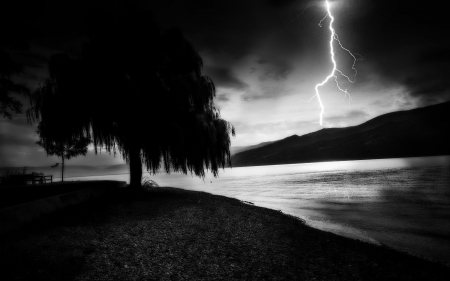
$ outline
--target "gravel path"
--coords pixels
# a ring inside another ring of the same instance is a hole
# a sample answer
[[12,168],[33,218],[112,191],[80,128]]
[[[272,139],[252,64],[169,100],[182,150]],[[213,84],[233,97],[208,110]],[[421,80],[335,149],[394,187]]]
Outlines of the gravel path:
[[314,229],[304,225],[301,221],[273,210],[251,206],[234,199],[202,193],[170,188],[153,188],[151,192],[137,196],[125,190],[112,196],[76,206],[40,220],[27,228],[0,238],[0,280],[7,280],[390,280],[450,280],[450,268],[429,262],[382,247],[375,246]]

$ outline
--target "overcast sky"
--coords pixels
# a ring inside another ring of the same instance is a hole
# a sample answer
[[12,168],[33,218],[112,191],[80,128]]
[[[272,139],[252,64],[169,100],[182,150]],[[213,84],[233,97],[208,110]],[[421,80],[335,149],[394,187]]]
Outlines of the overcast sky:
[[[355,54],[357,74],[353,84],[339,78],[342,87],[348,89],[352,101],[337,89],[333,79],[319,90],[326,111],[323,126],[319,125],[319,105],[317,99],[312,99],[315,85],[323,80],[331,71],[329,17],[319,24],[326,14],[325,1],[283,0],[173,0],[145,1],[136,1],[144,9],[150,10],[163,30],[173,26],[178,27],[199,52],[204,62],[203,73],[211,77],[217,88],[216,105],[220,108],[222,116],[236,127],[236,137],[232,139],[232,146],[241,146],[281,139],[294,134],[300,135],[319,130],[324,127],[340,127],[357,125],[384,113],[430,105],[450,100],[449,57],[450,45],[446,11],[441,1],[371,0],[330,0],[332,13],[335,18],[334,27],[343,46]],[[78,49],[86,39],[82,26],[86,12],[99,7],[108,12],[117,12],[121,7],[120,1],[34,1],[32,5],[24,1],[17,1],[2,8],[0,12],[7,23],[1,27],[21,36],[30,44],[30,51],[17,57],[26,66],[25,74],[17,79],[33,90],[48,77],[47,64],[51,54]],[[14,115],[12,121],[0,117],[0,166],[31,166],[48,165],[59,161],[55,157],[49,157],[34,144],[37,140],[34,127],[27,124],[24,115]],[[108,153],[95,156],[91,151],[88,156],[70,160],[67,164],[118,164],[124,162],[118,157],[110,157]],[[338,68],[353,79],[352,56],[335,45]],[[29,107],[28,101],[23,98],[25,110]]]

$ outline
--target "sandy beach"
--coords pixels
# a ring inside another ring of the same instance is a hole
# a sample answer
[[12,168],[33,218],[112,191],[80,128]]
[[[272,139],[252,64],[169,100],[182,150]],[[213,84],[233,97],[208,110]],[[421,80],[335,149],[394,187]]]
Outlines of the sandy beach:
[[450,268],[386,248],[357,241],[314,229],[307,226],[300,220],[273,210],[253,206],[234,199],[203,193],[170,188],[154,188],[147,193],[136,195],[124,190],[110,196],[72,207],[37,221],[23,229],[3,236],[0,243],[1,280],[390,280],[450,280]]

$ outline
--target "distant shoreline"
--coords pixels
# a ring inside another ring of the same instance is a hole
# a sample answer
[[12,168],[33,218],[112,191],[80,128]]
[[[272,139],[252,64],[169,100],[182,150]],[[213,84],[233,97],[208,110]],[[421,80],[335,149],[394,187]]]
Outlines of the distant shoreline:
[[450,157],[450,154],[439,154],[435,155],[429,155],[407,156],[391,157],[369,158],[364,158],[346,159],[326,160],[322,160],[307,162],[284,163],[274,164],[265,164],[245,165],[241,165],[233,166],[232,168],[250,167],[269,166],[287,165],[306,164],[322,163],[333,162],[338,162],[359,161],[384,160],[393,159],[400,159],[404,158],[407,159],[416,158],[437,157]]
[[[441,155],[413,156],[407,157],[378,158],[370,159],[359,159],[337,160],[309,162],[290,163],[284,164],[255,165],[253,166],[239,166],[225,167],[225,169],[231,168],[257,167],[264,166],[296,165],[297,164],[312,164],[332,162],[337,162],[360,161],[380,160],[393,159],[400,159],[404,158],[408,159],[419,158],[442,157],[450,157],[450,154],[443,154]],[[123,166],[128,168],[128,164],[122,164],[118,165],[114,164],[115,165],[103,165],[99,166],[83,165],[66,165],[64,169],[103,169],[106,167]],[[87,175],[81,176],[69,176],[66,178],[80,177],[103,176],[114,175],[118,175],[129,174],[129,172],[119,172],[121,173],[98,174]],[[31,170],[42,169],[46,169],[50,170],[50,166],[38,166],[28,167],[27,165],[27,169]],[[12,169],[23,169],[23,167],[16,166],[12,167],[6,166],[4,167],[0,167],[0,172],[5,170]],[[58,178],[58,172],[60,175],[60,167],[56,168],[52,168],[52,171],[58,170],[54,173],[56,174],[55,178]],[[142,173],[147,173],[144,168]],[[166,173],[163,169],[160,173]]]

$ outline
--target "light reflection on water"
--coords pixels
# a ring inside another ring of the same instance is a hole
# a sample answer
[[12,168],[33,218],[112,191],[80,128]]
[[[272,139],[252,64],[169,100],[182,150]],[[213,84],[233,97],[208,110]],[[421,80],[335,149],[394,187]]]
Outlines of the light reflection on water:
[[[311,226],[345,236],[378,244],[384,244],[397,249],[450,264],[450,155],[437,157],[425,157],[316,163],[235,168],[222,171],[219,178],[208,176],[203,180],[195,177],[177,174],[168,175],[162,174],[150,177],[161,186],[170,186],[213,193],[252,202],[256,205],[270,208],[299,217]],[[72,178],[85,180],[102,179],[128,180],[129,174],[96,177]]]

